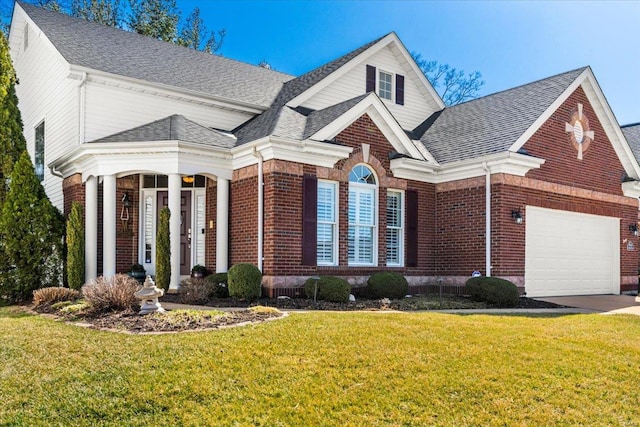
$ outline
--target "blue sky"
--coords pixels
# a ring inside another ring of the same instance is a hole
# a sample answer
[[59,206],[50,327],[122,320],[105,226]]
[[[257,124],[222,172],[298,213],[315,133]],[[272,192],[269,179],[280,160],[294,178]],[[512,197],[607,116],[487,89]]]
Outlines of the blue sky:
[[208,27],[227,29],[227,37],[220,53],[227,57],[255,64],[264,59],[279,71],[299,75],[352,50],[391,31],[395,31],[409,51],[418,51],[425,57],[469,71],[480,70],[486,83],[480,94],[489,94],[590,64],[620,124],[640,122],[640,1],[608,2],[464,1],[212,1],[178,0],[178,5],[185,15],[196,5],[200,7]]

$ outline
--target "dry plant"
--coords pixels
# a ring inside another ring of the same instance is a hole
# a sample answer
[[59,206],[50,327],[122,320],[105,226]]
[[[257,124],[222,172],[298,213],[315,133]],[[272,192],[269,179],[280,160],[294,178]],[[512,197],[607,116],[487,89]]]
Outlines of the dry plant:
[[43,288],[33,291],[33,302],[35,307],[38,307],[42,305],[51,305],[58,302],[67,301],[73,301],[80,298],[80,292],[72,289],[61,287],[46,287],[48,288]]
[[126,275],[118,274],[117,275],[108,277],[100,276],[90,283],[82,286],[82,295],[91,306],[93,311],[97,312],[114,311],[123,311],[135,309],[140,304],[134,293],[141,288],[139,283],[134,279]]

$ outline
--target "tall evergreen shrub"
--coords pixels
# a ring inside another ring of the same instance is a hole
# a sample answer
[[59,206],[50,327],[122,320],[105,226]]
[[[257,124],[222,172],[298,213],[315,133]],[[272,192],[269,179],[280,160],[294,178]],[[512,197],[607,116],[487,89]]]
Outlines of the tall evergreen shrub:
[[3,258],[0,267],[0,296],[10,301],[28,300],[35,289],[62,285],[64,218],[48,199],[43,187],[37,178],[28,153],[24,151],[14,166],[10,179],[10,184],[0,218],[0,247]]
[[8,190],[8,179],[13,169],[15,163],[26,148],[20,112],[18,108],[18,101],[15,91],[15,84],[17,84],[17,78],[11,60],[8,45],[4,35],[1,31],[0,33],[0,213]]
[[69,216],[67,220],[66,235],[67,253],[66,264],[67,278],[68,284],[71,289],[79,290],[84,283],[84,273],[85,261],[84,257],[85,239],[83,221],[83,207],[81,203],[77,202],[73,202]]
[[156,286],[168,290],[170,285],[171,273],[171,260],[170,237],[170,231],[169,224],[171,213],[168,207],[164,207],[160,212],[156,240]]

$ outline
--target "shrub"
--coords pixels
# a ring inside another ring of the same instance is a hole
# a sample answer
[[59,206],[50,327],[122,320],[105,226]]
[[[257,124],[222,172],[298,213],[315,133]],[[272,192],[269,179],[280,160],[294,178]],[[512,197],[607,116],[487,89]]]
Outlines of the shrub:
[[169,223],[171,214],[170,209],[166,207],[160,210],[156,242],[156,283],[159,288],[163,288],[166,292],[169,289],[171,276],[171,267],[170,232]]
[[203,278],[209,275],[209,271],[208,270],[205,266],[198,264],[191,269],[191,276],[194,277],[201,277]]
[[396,272],[380,272],[372,275],[367,282],[367,291],[370,298],[377,299],[385,298],[396,299],[402,298],[406,296],[408,291],[408,282],[404,276]]
[[35,307],[43,305],[52,305],[56,303],[68,301],[73,301],[79,299],[81,295],[77,290],[61,287],[46,287],[48,288],[43,288],[33,291],[33,302]]
[[19,301],[31,298],[35,289],[52,286],[57,287],[63,283],[64,257],[63,241],[65,223],[62,215],[50,202],[42,185],[37,178],[28,152],[24,151],[14,166],[10,178],[10,185],[0,213],[0,299],[11,301]]
[[[350,286],[347,281],[341,278],[332,276],[322,276],[317,282],[317,299],[333,302],[346,302],[349,300]],[[314,298],[314,294],[316,291],[316,279],[310,278],[304,283],[305,293],[308,298]]]
[[240,263],[231,267],[228,272],[228,287],[229,295],[234,298],[252,300],[259,298],[261,295],[261,286],[262,274],[256,266],[246,263]]
[[209,299],[210,289],[204,279],[198,278],[189,278],[182,281],[178,290],[181,303],[201,305],[206,303]]
[[85,241],[83,219],[83,207],[81,203],[73,201],[67,222],[66,233],[67,255],[67,261],[66,268],[68,285],[72,289],[79,290],[84,283],[84,273],[85,261],[84,257],[85,245]]
[[86,284],[82,287],[82,295],[90,305],[93,311],[97,312],[133,310],[139,306],[139,301],[134,295],[136,291],[140,289],[139,283],[134,279],[126,275],[118,274],[117,275],[108,277],[100,276],[90,283]]
[[228,277],[227,273],[217,273],[207,276],[205,280],[208,286],[209,292],[209,297],[221,298],[225,298],[229,297],[228,282]]
[[519,298],[519,293],[516,285],[507,280],[494,277],[473,277],[468,279],[465,285],[465,294],[469,294],[474,301],[483,301],[499,307],[512,307],[517,305]]

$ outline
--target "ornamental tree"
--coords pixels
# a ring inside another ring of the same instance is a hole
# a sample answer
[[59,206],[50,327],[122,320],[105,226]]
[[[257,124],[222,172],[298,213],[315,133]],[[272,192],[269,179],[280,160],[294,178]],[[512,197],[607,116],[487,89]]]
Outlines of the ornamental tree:
[[44,287],[61,286],[63,282],[63,249],[64,219],[61,213],[54,207],[46,196],[44,188],[36,177],[33,165],[27,151],[24,151],[15,164],[10,179],[10,183],[0,218],[0,252],[2,256],[0,263],[0,298],[13,302],[28,300],[32,295],[33,290]]
[[169,223],[171,214],[169,208],[166,207],[160,210],[156,241],[156,285],[161,288],[168,290],[170,285],[171,273],[171,264],[170,233]]
[[67,220],[66,235],[67,254],[66,261],[67,283],[71,289],[79,290],[84,283],[84,274],[85,260],[84,256],[85,242],[85,238],[83,220],[83,207],[81,203],[73,201],[70,212]]

